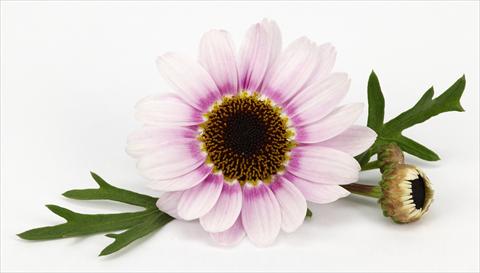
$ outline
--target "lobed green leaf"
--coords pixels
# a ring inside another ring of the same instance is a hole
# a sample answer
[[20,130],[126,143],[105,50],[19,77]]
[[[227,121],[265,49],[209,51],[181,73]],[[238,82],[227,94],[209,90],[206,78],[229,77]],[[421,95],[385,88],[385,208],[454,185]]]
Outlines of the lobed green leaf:
[[100,187],[97,189],[79,189],[67,191],[63,195],[68,198],[80,200],[109,200],[116,201],[142,207],[148,208],[152,208],[156,207],[157,198],[137,193],[127,190],[118,188],[111,185],[95,173],[91,172],[91,174],[94,179]]
[[28,240],[43,240],[63,238],[87,235],[103,232],[108,232],[126,229],[138,224],[144,221],[146,217],[162,213],[157,209],[150,209],[138,212],[134,212],[111,214],[83,214],[77,213],[56,205],[46,205],[50,210],[56,214],[67,220],[67,222],[59,225],[42,227],[33,229],[17,234],[20,238]]
[[454,84],[439,96],[432,100],[434,93],[433,87],[426,91],[419,101],[413,107],[402,113],[395,118],[391,120],[384,125],[383,135],[391,136],[400,134],[402,131],[415,125],[423,122],[441,113],[452,111],[464,111],[463,107],[461,106],[460,99],[463,93],[466,83],[464,75],[454,83]]
[[99,255],[100,256],[108,255],[118,251],[123,248],[127,246],[134,241],[145,236],[158,229],[162,227],[174,219],[174,218],[164,213],[159,214],[155,214],[151,215],[146,219],[142,222],[121,233],[117,234],[107,234],[106,237],[114,238],[114,242],[109,245],[105,248],[102,251]]
[[402,135],[399,136],[395,138],[395,142],[403,151],[415,156],[421,159],[428,161],[435,161],[440,160],[440,157],[433,151],[419,143],[409,138]]
[[144,207],[145,210],[133,212],[106,214],[81,214],[56,205],[47,205],[47,208],[59,216],[65,219],[65,223],[52,226],[47,226],[33,229],[17,234],[21,238],[28,240],[43,240],[63,238],[88,235],[103,232],[110,232],[124,230],[124,232],[117,234],[106,234],[116,240],[104,249],[100,255],[107,255],[115,252],[121,249],[137,239],[143,237],[157,229],[162,227],[174,218],[156,208],[156,198],[112,186],[99,176],[92,172],[92,176],[99,186],[99,189],[85,189],[68,191],[63,195],[69,198],[81,200],[111,200],[133,205]]
[[367,125],[372,129],[378,133],[381,129],[383,125],[384,119],[384,114],[385,102],[384,98],[377,75],[372,71],[369,78],[368,83],[367,91],[368,95],[368,120]]
[[464,76],[458,79],[455,83],[439,96],[434,99],[434,92],[433,87],[427,90],[416,104],[412,107],[383,125],[384,111],[384,101],[383,96],[378,79],[373,70],[370,76],[368,85],[369,107],[368,126],[377,132],[377,138],[374,144],[366,151],[356,157],[363,169],[369,161],[371,157],[377,153],[378,147],[385,143],[394,142],[398,144],[403,151],[420,158],[429,161],[435,161],[441,159],[436,153],[423,145],[401,134],[404,130],[429,119],[432,117],[445,112],[454,111],[464,111],[460,101],[465,88],[466,81]]

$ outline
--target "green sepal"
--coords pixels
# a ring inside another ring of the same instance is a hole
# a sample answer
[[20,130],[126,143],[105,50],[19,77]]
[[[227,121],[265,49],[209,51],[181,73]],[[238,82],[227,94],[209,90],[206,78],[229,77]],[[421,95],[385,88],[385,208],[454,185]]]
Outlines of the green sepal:
[[107,234],[107,236],[115,239],[115,241],[103,250],[99,255],[107,255],[118,251],[137,239],[143,237],[152,232],[162,227],[175,218],[159,210],[156,206],[157,198],[137,193],[112,186],[99,176],[92,172],[91,175],[99,186],[97,189],[84,189],[67,191],[63,195],[69,198],[81,200],[111,200],[137,206],[144,207],[143,211],[107,214],[81,214],[56,205],[47,205],[47,208],[68,222],[53,226],[49,226],[32,229],[18,234],[19,237],[28,240],[45,240],[88,235],[99,233],[126,230],[118,234]]

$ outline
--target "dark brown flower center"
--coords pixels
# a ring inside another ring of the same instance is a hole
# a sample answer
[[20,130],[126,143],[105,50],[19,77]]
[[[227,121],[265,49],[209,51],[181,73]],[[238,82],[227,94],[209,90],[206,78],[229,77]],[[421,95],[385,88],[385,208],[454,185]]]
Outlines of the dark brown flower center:
[[411,196],[414,202],[416,209],[422,209],[424,206],[426,194],[425,191],[425,183],[424,179],[420,176],[414,180],[410,180],[412,188]]
[[261,99],[257,92],[251,95],[245,92],[231,97],[224,97],[221,102],[215,104],[212,110],[206,114],[206,121],[200,126],[201,130],[199,138],[202,143],[202,147],[207,154],[207,162],[213,164],[216,171],[221,171],[227,180],[238,180],[242,185],[248,182],[254,183],[260,180],[268,183],[271,177],[283,169],[288,157],[288,152],[294,147],[294,143],[291,139],[294,133],[287,127],[288,120],[282,113],[281,108],[275,106],[269,99]]

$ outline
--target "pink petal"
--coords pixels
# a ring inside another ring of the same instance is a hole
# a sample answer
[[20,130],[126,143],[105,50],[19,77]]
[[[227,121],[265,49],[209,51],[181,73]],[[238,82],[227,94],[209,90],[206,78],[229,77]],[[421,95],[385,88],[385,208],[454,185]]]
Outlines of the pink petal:
[[206,33],[202,38],[200,44],[200,54],[199,58],[200,62],[209,73],[215,82],[219,90],[223,94],[235,94],[238,90],[238,76],[234,45],[228,32],[220,30],[213,30]]
[[301,192],[290,182],[279,176],[270,186],[270,188],[274,194],[280,206],[282,220],[281,225],[282,229],[286,232],[292,232],[296,230],[304,221],[307,209],[307,204],[305,198]]
[[222,177],[218,175],[210,174],[203,182],[196,186],[188,190],[184,191],[177,208],[179,216],[186,220],[192,220],[201,217],[209,212],[213,207],[217,201],[220,195],[224,183]]
[[161,149],[154,151],[150,154],[146,154],[139,159],[137,166],[141,174],[147,178],[153,180],[161,180],[175,178],[186,174],[197,168],[203,163],[204,165],[205,155],[201,153],[198,143],[195,141],[185,143],[172,143],[168,145],[164,145]]
[[319,59],[318,65],[312,78],[310,79],[309,84],[311,84],[320,80],[321,80],[331,73],[331,69],[332,70],[335,63],[336,57],[336,51],[333,45],[329,43],[326,43],[319,46],[318,47],[318,55],[319,53],[318,61]]
[[287,173],[283,176],[290,181],[300,190],[307,200],[316,203],[323,204],[333,202],[340,198],[348,196],[349,192],[342,187],[337,185],[329,185],[325,184],[313,183],[295,176],[291,174]]
[[227,230],[222,232],[214,233],[210,233],[211,238],[217,243],[220,245],[225,246],[231,246],[239,243],[243,238],[245,234],[242,224],[241,219],[241,217],[237,217],[237,218],[234,224]]
[[256,246],[265,246],[273,243],[279,233],[281,225],[281,212],[280,207],[272,191],[264,184],[253,186],[247,184],[243,188],[243,206],[241,214],[243,226],[248,237]]
[[314,79],[320,79],[318,74],[324,77],[328,75],[326,71],[319,70],[323,62],[322,55],[328,46],[318,47],[315,43],[311,42],[307,37],[302,37],[291,43],[287,48],[279,57],[272,67],[265,79],[265,83],[262,88],[262,92],[274,99],[279,103],[286,101],[304,88],[311,84]]
[[177,206],[180,199],[183,193],[183,192],[180,191],[176,192],[168,192],[161,195],[158,199],[156,203],[157,208],[175,218],[179,218],[179,217],[177,213]]
[[146,125],[172,126],[188,126],[200,124],[203,120],[201,115],[202,113],[189,105],[174,95],[169,94],[167,95],[156,95],[147,97],[141,100],[136,106],[136,113],[135,115],[136,119]]
[[221,96],[217,87],[207,71],[198,63],[190,59],[175,53],[167,53],[157,58],[157,65],[161,74],[172,86],[180,97],[192,106],[201,111],[205,111],[213,102]]
[[353,125],[345,131],[334,137],[322,142],[314,144],[312,145],[318,145],[324,147],[328,147],[345,152],[353,156],[355,156],[365,151],[375,142],[377,135],[373,130],[365,126]]
[[360,167],[358,163],[351,155],[331,148],[316,146],[310,146],[306,147],[298,147],[292,151],[291,158],[292,158],[287,168],[287,171],[297,176],[309,181],[324,184],[349,184],[357,181],[359,176]]
[[188,128],[174,126],[166,127],[145,127],[133,133],[128,137],[127,144],[127,153],[133,157],[137,157],[160,150],[164,146],[173,143],[185,143],[194,141],[197,134],[197,132]]
[[228,183],[224,183],[220,196],[217,202],[213,208],[205,215],[200,218],[200,223],[205,230],[209,232],[220,232],[224,231],[228,229],[234,224],[240,213],[242,206],[242,191],[241,187],[239,183],[230,184]]
[[204,164],[194,170],[184,175],[177,177],[168,179],[160,180],[156,180],[152,181],[149,185],[150,188],[161,191],[179,191],[189,189],[199,184],[212,172],[212,168]]
[[244,90],[259,91],[260,88],[267,70],[272,64],[280,53],[281,47],[281,36],[280,31],[276,23],[272,21],[264,20],[261,22],[254,25],[248,30],[244,41],[240,50],[238,63],[240,88]]
[[321,142],[336,136],[350,127],[358,118],[362,112],[363,104],[359,103],[351,104],[339,107],[317,122],[312,124],[301,127],[297,127],[296,141],[303,143],[316,143]]
[[347,74],[341,73],[335,73],[322,80],[311,85],[297,94],[288,104],[286,110],[296,126],[301,126],[315,122],[321,119],[333,110],[337,106],[347,93],[349,87],[350,81]]

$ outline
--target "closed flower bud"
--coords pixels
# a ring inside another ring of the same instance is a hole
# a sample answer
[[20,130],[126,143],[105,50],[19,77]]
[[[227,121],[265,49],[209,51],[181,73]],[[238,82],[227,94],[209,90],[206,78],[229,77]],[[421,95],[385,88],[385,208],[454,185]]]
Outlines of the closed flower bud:
[[383,146],[378,154],[378,166],[380,167],[380,171],[383,173],[384,172],[386,168],[391,168],[398,164],[403,164],[404,162],[404,155],[401,149],[394,143],[390,143]]

